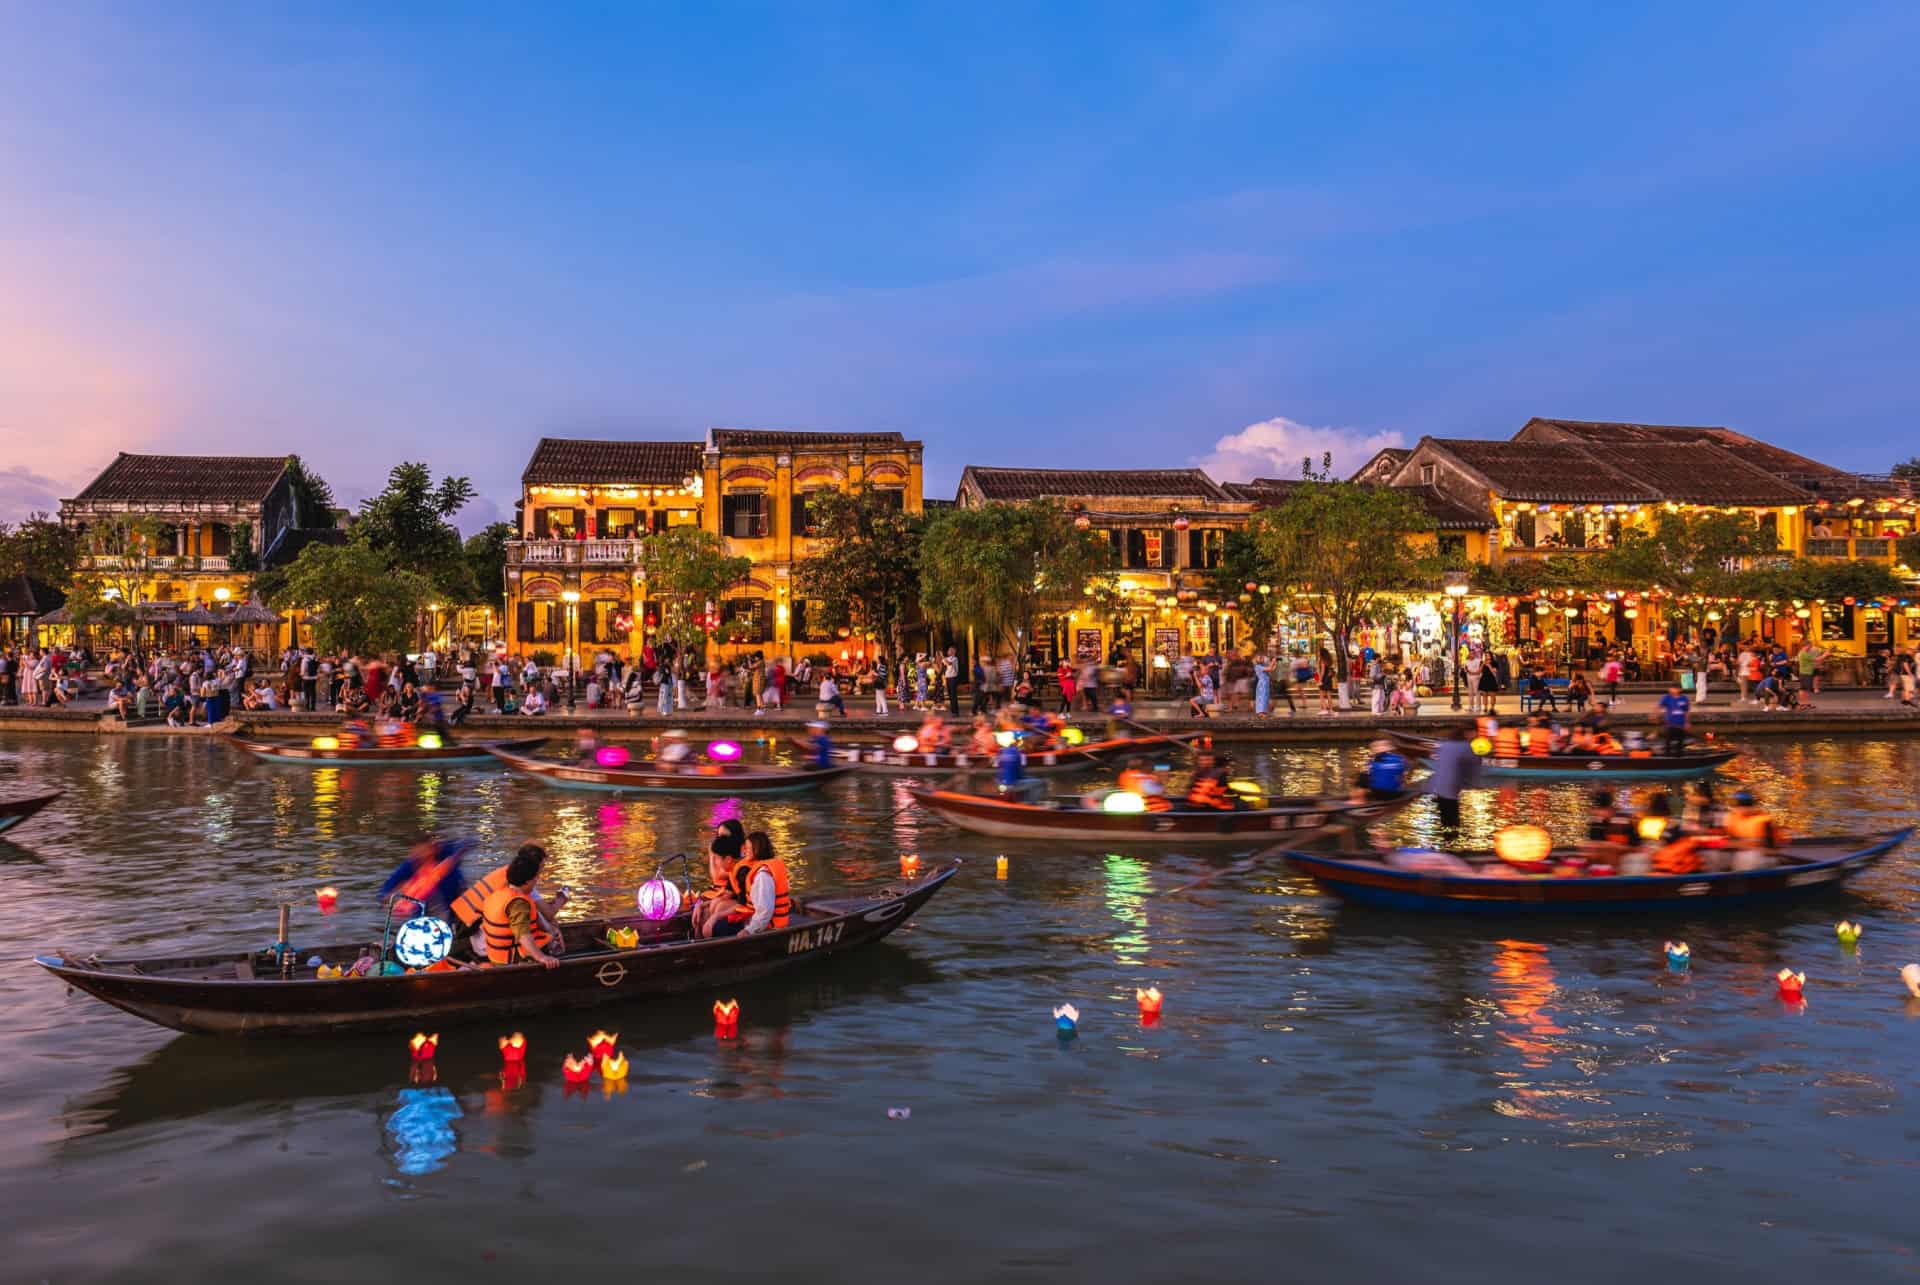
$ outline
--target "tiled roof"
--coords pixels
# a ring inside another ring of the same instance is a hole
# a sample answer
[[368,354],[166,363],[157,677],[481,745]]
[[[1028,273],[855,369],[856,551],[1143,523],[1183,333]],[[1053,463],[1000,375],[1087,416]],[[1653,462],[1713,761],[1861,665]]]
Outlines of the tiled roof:
[[1653,488],[1665,499],[1697,503],[1787,505],[1804,503],[1810,498],[1808,491],[1749,462],[1741,451],[1705,441],[1679,443],[1615,445],[1589,449],[1588,453],[1602,458],[1614,469]]
[[1055,470],[968,466],[964,472],[962,486],[970,477],[984,498],[991,501],[1017,501],[1051,497],[1096,497],[1109,498],[1229,500],[1229,494],[1199,469],[1153,470]]
[[1730,448],[1711,435],[1685,436],[1690,431],[1659,426],[1622,426],[1636,430],[1610,440],[1529,438],[1505,443],[1470,439],[1435,439],[1437,444],[1484,475],[1503,499],[1548,502],[1675,502],[1756,506],[1805,504],[1810,492],[1748,459],[1746,450]]
[[694,441],[609,441],[605,440],[542,438],[523,472],[522,482],[529,485],[680,485],[684,478],[701,474],[702,444]]
[[122,453],[74,499],[78,502],[123,502],[155,504],[222,504],[242,506],[262,503],[287,467],[288,457],[141,455]]
[[[1432,486],[1409,486],[1400,488],[1415,498],[1428,516],[1434,520],[1436,529],[1453,530],[1483,530],[1494,525],[1491,513],[1474,509],[1451,498]],[[1315,484],[1307,481],[1265,478],[1243,483],[1222,483],[1223,488],[1234,499],[1257,504],[1270,505],[1279,503],[1300,487]]]
[[1310,484],[1300,480],[1286,480],[1270,478],[1257,478],[1247,482],[1227,482],[1219,484],[1229,497],[1237,501],[1261,504],[1277,503],[1300,486]]
[[1635,444],[1674,444],[1703,442],[1721,446],[1770,475],[1798,483],[1830,479],[1842,485],[1852,474],[1723,426],[1669,425],[1555,419],[1536,417],[1523,426],[1515,440],[1572,440],[1603,448]]
[[1608,466],[1602,459],[1575,443],[1498,442],[1475,439],[1428,439],[1485,477],[1496,494],[1505,499],[1547,502],[1589,501],[1643,503],[1656,502],[1664,498],[1655,489]]
[[898,432],[821,432],[720,428],[712,428],[708,435],[710,445],[716,449],[795,449],[852,447],[897,448],[911,444]]

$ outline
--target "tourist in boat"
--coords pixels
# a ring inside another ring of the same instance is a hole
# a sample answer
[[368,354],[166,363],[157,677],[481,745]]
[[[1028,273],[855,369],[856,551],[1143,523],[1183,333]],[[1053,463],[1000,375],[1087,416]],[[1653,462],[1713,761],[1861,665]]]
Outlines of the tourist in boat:
[[1405,756],[1400,753],[1392,741],[1384,738],[1374,741],[1370,747],[1370,758],[1365,771],[1365,793],[1371,799],[1395,798],[1405,787],[1409,764]]
[[708,848],[709,885],[698,898],[691,913],[692,930],[695,936],[702,938],[735,936],[747,921],[733,883],[734,869],[745,851],[744,829],[736,819],[722,821]]
[[1013,738],[1008,744],[998,747],[995,757],[996,783],[1001,794],[1024,794],[1026,778],[1024,770],[1025,755],[1019,747],[1018,738]]
[[[506,885],[512,866],[511,862],[491,871],[486,875],[470,884],[453,900],[453,917],[463,928],[476,929],[481,925],[487,900],[496,891]],[[561,935],[554,919],[569,900],[568,892],[561,888],[550,901],[535,892],[532,897],[535,911],[542,925],[558,943]],[[536,871],[546,858],[545,848],[529,843],[519,849],[513,861],[528,859],[534,863]],[[477,931],[472,941],[476,955],[484,957],[484,939]]]
[[825,720],[814,720],[807,723],[809,734],[807,742],[809,753],[808,766],[816,768],[826,768],[834,765],[833,747],[829,725]]
[[1554,752],[1556,737],[1555,729],[1546,716],[1541,714],[1534,714],[1529,718],[1525,742],[1525,752],[1530,757],[1545,757]]
[[382,901],[395,896],[394,917],[405,919],[421,913],[452,921],[453,905],[468,887],[461,871],[461,858],[476,845],[472,840],[444,841],[429,832],[418,836],[404,859],[379,889],[377,896]]
[[1683,825],[1692,830],[1713,832],[1724,831],[1728,812],[1716,799],[1710,779],[1700,778],[1687,783],[1682,815]]
[[974,754],[990,758],[996,755],[999,748],[993,725],[984,713],[977,713],[973,716],[969,741],[969,750]]
[[761,932],[783,930],[789,925],[792,907],[789,873],[784,863],[775,854],[769,837],[764,831],[754,831],[746,836],[746,853],[734,866],[731,883],[737,900],[748,915],[736,931],[738,935],[750,935]]
[[1754,795],[1742,789],[1733,796],[1733,805],[1727,812],[1725,824],[1729,845],[1733,850],[1732,868],[1736,870],[1758,869],[1774,864],[1776,852],[1787,844],[1789,837],[1765,808],[1758,805]]
[[1196,764],[1185,802],[1188,809],[1207,810],[1234,810],[1240,805],[1233,793],[1228,787],[1227,762],[1202,749],[1196,756]]
[[1632,817],[1616,805],[1616,796],[1612,790],[1596,790],[1591,799],[1586,834],[1586,843],[1617,851],[1624,850],[1636,842],[1637,836]]
[[1129,761],[1119,774],[1117,788],[1122,791],[1128,791],[1138,795],[1142,798],[1148,811],[1166,811],[1171,809],[1173,803],[1167,798],[1164,784],[1144,759],[1135,758]]
[[[485,960],[491,966],[502,966],[532,961],[550,969],[558,965],[559,936],[550,930],[539,910],[534,891],[545,853],[531,845],[521,850],[507,868],[503,883],[485,898],[480,916]],[[554,946],[556,954],[549,954],[545,947]]]
[[930,709],[925,715],[916,735],[917,746],[921,751],[938,752],[946,750],[950,746],[951,737],[944,715],[937,709]]
[[1498,720],[1489,720],[1493,726],[1493,754],[1496,758],[1507,759],[1518,758],[1522,750],[1519,727],[1511,722],[1502,725]]

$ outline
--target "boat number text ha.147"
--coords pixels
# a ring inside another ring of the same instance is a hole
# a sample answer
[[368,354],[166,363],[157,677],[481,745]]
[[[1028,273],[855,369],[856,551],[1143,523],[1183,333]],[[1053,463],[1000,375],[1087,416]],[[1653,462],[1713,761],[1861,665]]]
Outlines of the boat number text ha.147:
[[834,944],[840,937],[844,928],[844,923],[836,922],[822,925],[816,928],[799,930],[788,938],[788,954],[799,953],[815,948]]

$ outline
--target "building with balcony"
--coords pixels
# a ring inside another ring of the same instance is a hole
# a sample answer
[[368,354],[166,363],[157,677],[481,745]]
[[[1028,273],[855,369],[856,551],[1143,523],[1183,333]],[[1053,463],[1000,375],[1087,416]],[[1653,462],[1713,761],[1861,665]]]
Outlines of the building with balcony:
[[660,619],[640,569],[640,548],[648,536],[681,525],[697,525],[722,538],[729,553],[751,559],[751,574],[716,604],[730,650],[756,648],[791,653],[833,641],[830,633],[809,624],[809,612],[791,591],[793,566],[810,552],[807,497],[822,490],[877,490],[908,512],[922,511],[922,445],[897,433],[837,433],[714,428],[699,441],[612,441],[542,438],[523,473],[518,538],[509,544],[507,563],[508,647],[519,655],[545,649],[559,655],[567,643],[567,596],[574,593],[577,640],[583,653],[606,648],[630,655],[643,645],[648,626]]

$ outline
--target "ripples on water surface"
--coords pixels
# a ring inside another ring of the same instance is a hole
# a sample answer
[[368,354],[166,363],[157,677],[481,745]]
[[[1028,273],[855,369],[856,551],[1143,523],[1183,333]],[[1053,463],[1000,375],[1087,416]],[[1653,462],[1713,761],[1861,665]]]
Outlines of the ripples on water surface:
[[[903,850],[967,865],[919,919],[880,947],[741,990],[742,1038],[716,1045],[702,995],[533,1022],[530,1086],[500,1093],[493,1025],[443,1029],[438,1085],[410,1089],[401,1038],[247,1044],[173,1035],[62,989],[23,959],[48,944],[142,953],[269,943],[278,900],[297,903],[296,940],[316,935],[312,888],[336,884],[345,909],[318,934],[336,940],[373,921],[371,894],[419,827],[476,835],[494,853],[534,838],[591,909],[625,907],[659,851],[700,850],[712,804],[560,793],[492,770],[310,770],[253,765],[201,740],[11,737],[0,748],[0,798],[57,783],[68,796],[0,844],[4,1078],[0,1077],[0,1202],[11,1278],[190,1279],[253,1270],[273,1279],[487,1279],[563,1267],[669,1279],[1107,1279],[1614,1280],[1649,1269],[1705,1280],[1840,1271],[1868,1279],[1915,1276],[1917,1018],[1895,970],[1920,956],[1911,850],[1870,871],[1849,895],[1723,921],[1443,922],[1342,910],[1277,865],[1156,899],[1235,856],[1004,844],[919,823],[898,784],[862,779],[812,798],[747,806],[793,864],[799,889],[893,876]],[[1915,823],[1920,749],[1903,741],[1763,742],[1736,770],[1800,831]],[[623,1096],[563,1096],[557,1062],[599,1022],[620,1032],[634,1070]],[[1470,799],[1467,821],[1481,832],[1522,814],[1576,835],[1583,800],[1567,785]],[[1245,769],[1293,792],[1325,788],[1353,767],[1345,750],[1254,753]],[[1782,962],[1809,972],[1807,1007],[1784,1010],[1769,979]],[[1167,993],[1162,1024],[1141,1030],[1132,991],[1151,982]],[[1667,974],[1659,946],[1671,934],[1693,943],[1692,976]],[[1079,1038],[1056,1041],[1048,1011],[1063,1000],[1081,1009]],[[1868,925],[1857,954],[1840,950],[1831,925],[1844,913]],[[1424,810],[1397,837],[1423,837]]]

